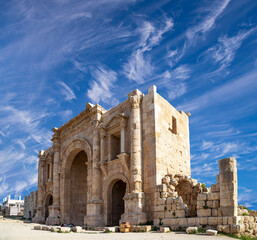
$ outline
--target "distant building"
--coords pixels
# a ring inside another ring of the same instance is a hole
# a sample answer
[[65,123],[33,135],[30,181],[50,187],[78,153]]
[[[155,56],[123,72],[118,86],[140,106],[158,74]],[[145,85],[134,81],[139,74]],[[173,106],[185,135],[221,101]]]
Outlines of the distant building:
[[2,209],[4,217],[5,216],[23,216],[24,208],[24,200],[21,200],[21,196],[19,196],[18,200],[16,199],[11,199],[11,195],[9,195],[3,199],[3,204]]
[[28,219],[32,219],[35,216],[36,210],[37,195],[37,191],[33,191],[35,192],[31,192],[30,195],[26,196],[25,195],[24,202],[24,218]]

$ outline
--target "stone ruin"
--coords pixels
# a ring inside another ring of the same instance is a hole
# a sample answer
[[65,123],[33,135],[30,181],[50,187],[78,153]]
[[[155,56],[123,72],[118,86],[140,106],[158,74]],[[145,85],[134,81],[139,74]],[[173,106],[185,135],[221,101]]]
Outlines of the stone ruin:
[[208,188],[203,184],[198,182],[187,175],[177,174],[167,174],[162,180],[162,184],[156,186],[155,199],[154,225],[163,226],[168,226],[173,230],[184,229],[194,226],[201,228],[213,228],[225,233],[242,235],[257,236],[257,211],[249,211],[241,206],[238,207],[237,200],[237,177],[236,158],[226,158],[219,160],[219,175],[217,175],[217,183]]
[[108,111],[98,105],[86,103],[86,109],[59,128],[53,128],[52,146],[39,152],[38,179],[38,191],[27,199],[36,204],[29,210],[34,222],[52,225],[71,224],[89,227],[107,226],[117,226],[121,222],[128,222],[132,225],[142,224],[153,221],[156,226],[166,226],[175,229],[191,226],[211,227],[227,233],[246,233],[250,235],[256,235],[256,215],[239,214],[244,210],[238,210],[237,199],[237,176],[236,161],[233,157],[219,160],[219,174],[217,178],[217,183],[208,188],[204,185],[191,178],[189,130],[189,113],[178,111],[167,101],[158,94],[156,87],[152,85],[146,95],[137,89],[129,93],[126,100]]

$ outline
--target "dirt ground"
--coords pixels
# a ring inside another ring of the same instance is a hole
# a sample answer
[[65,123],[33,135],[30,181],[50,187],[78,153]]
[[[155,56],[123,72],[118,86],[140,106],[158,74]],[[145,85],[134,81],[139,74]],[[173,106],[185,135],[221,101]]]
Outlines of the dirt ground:
[[88,231],[85,233],[56,233],[48,231],[32,230],[35,224],[31,223],[25,223],[21,220],[5,219],[0,219],[0,240],[60,240],[64,240],[68,239],[73,240],[75,239],[78,240],[82,239],[87,240],[95,240],[93,239],[102,240],[134,240],[138,239],[143,240],[159,240],[157,239],[166,240],[183,240],[187,239],[198,240],[228,240],[232,238],[224,236],[217,236],[195,235],[189,235],[185,233],[181,232],[157,233],[158,232],[138,233],[105,233],[94,231]]

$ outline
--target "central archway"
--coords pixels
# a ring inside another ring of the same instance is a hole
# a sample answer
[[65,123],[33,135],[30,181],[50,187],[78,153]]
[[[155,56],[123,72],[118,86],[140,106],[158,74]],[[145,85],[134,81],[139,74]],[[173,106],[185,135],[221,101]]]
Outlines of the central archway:
[[110,218],[110,223],[112,226],[116,226],[119,225],[119,222],[121,218],[121,216],[124,212],[124,198],[126,191],[126,183],[125,183],[121,180],[119,180],[115,182],[111,190],[111,196],[109,204],[110,212],[109,210]]
[[82,149],[75,157],[72,163],[70,171],[70,210],[69,208],[70,214],[70,223],[76,225],[81,225],[81,227],[84,223],[84,216],[86,215],[87,211],[87,167],[85,163],[87,161],[87,157],[86,153]]

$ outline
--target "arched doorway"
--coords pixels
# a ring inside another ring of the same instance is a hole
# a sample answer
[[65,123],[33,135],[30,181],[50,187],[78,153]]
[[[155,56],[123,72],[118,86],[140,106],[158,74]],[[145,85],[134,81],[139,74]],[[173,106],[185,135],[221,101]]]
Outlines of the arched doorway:
[[110,223],[111,225],[115,226],[119,225],[119,222],[121,218],[121,216],[124,212],[124,198],[126,190],[126,182],[125,184],[122,180],[118,180],[113,186],[111,190],[111,203],[109,203],[109,208],[111,208],[109,212],[110,215],[111,213],[110,220],[111,220]]
[[86,215],[87,211],[87,167],[85,163],[87,161],[87,157],[86,152],[82,150],[73,159],[70,171],[70,202],[69,207],[70,219],[70,223],[76,225],[83,225],[84,223],[84,216]]
[[49,205],[50,207],[53,203],[53,198],[51,194],[48,194],[45,201],[45,221],[48,217],[49,215]]

